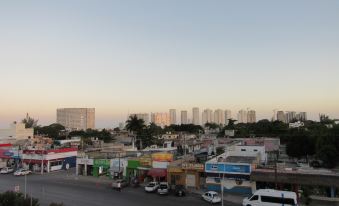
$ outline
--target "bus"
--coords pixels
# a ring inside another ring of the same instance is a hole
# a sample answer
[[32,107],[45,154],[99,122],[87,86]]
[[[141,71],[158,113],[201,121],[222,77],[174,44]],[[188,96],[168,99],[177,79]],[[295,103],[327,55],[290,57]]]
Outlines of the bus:
[[297,206],[297,196],[295,192],[286,191],[282,191],[270,189],[260,189],[255,192],[252,196],[243,200],[243,206]]

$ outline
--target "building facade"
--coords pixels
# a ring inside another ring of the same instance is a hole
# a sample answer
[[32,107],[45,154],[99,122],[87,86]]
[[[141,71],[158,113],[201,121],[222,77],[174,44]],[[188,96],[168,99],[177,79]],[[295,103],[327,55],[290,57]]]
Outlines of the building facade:
[[181,124],[188,124],[188,112],[186,111],[181,111]]
[[205,109],[202,114],[202,123],[203,125],[207,123],[211,123],[214,122],[214,118],[213,111],[210,109]]
[[152,122],[157,125],[161,127],[169,126],[170,124],[170,115],[167,113],[152,113],[151,116],[151,122]]
[[214,116],[214,122],[219,125],[224,125],[225,123],[225,114],[223,110],[219,109],[217,109],[216,111],[215,109]]
[[177,123],[176,116],[176,109],[171,109],[169,110],[170,120],[170,124],[176,124]]
[[79,130],[94,129],[95,127],[95,108],[61,108],[57,109],[57,123],[63,125],[66,129],[71,130]]
[[129,117],[133,116],[131,117],[135,116],[139,119],[143,119],[145,124],[147,125],[149,122],[149,114],[147,113],[132,113],[134,114],[130,114]]
[[200,125],[200,120],[199,116],[201,115],[199,115],[200,111],[199,113],[199,109],[198,107],[194,107],[192,110],[192,123],[195,125]]
[[225,124],[228,125],[229,121],[229,119],[232,119],[231,110],[225,110]]
[[247,123],[247,111],[245,110],[240,110],[238,113],[238,119],[237,123]]
[[256,121],[256,111],[252,110],[251,110],[247,112],[247,123],[255,123]]
[[277,114],[277,120],[282,122],[286,122],[285,115],[284,111],[278,111]]
[[6,139],[20,140],[32,138],[34,133],[33,128],[25,128],[25,124],[23,123],[21,123],[13,122],[8,129],[0,129],[0,140],[8,140]]

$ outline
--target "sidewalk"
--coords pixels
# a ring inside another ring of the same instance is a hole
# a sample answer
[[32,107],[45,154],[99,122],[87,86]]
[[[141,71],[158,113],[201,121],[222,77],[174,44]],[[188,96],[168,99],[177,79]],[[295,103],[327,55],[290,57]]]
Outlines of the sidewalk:
[[[240,195],[234,194],[224,193],[224,201],[226,201],[237,204],[242,204],[243,199],[247,196],[243,195],[238,194]],[[189,189],[188,192],[194,195],[196,195],[200,197],[202,197],[200,196],[206,192],[206,190],[199,190],[193,189]]]

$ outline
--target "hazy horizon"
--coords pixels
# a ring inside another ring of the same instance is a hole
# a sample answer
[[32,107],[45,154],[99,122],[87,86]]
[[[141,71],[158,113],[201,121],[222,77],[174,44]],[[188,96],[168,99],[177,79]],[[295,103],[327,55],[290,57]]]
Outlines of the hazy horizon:
[[257,110],[257,119],[271,118],[273,109],[288,111],[306,111],[309,119],[318,120],[318,113],[324,113],[333,118],[339,118],[339,96],[336,91],[339,86],[339,1],[290,0],[277,2],[267,0],[251,1],[210,1],[188,0],[155,1],[153,0],[99,1],[76,0],[72,1],[14,1],[2,2],[0,8],[0,23],[2,31],[0,35],[0,94],[0,128],[6,127],[12,122],[22,120],[27,112],[33,117],[39,119],[39,123],[44,125],[56,122],[56,109],[66,107],[96,107],[96,126],[99,128],[116,126],[120,122],[125,121],[128,113],[151,112],[167,112],[171,108],[177,109],[177,118],[180,123],[180,110],[187,110],[191,116],[192,107],[216,109],[230,109],[234,119],[238,110],[249,108]]

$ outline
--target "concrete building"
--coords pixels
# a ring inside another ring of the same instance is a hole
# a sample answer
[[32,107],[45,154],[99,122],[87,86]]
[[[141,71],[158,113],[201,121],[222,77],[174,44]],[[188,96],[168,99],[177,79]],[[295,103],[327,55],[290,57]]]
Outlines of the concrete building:
[[231,111],[231,110],[225,110],[225,123],[227,126],[229,122],[229,118],[230,120],[232,118]]
[[33,138],[34,132],[33,128],[25,128],[25,124],[23,123],[21,123],[13,122],[8,129],[0,129],[0,140],[5,140],[3,141],[10,140],[21,140],[31,138]]
[[214,118],[213,111],[210,109],[205,109],[202,114],[202,123],[203,125],[207,123],[211,123],[214,122]]
[[307,113],[305,112],[301,112],[296,115],[296,119],[300,121],[306,121],[307,119]]
[[146,125],[149,124],[149,114],[147,113],[132,113],[134,114],[130,114],[129,117],[133,116],[137,116],[138,119],[143,119]]
[[199,115],[200,111],[199,113],[199,109],[198,107],[194,107],[192,110],[192,123],[195,125],[200,125],[200,120],[199,116],[201,115]]
[[256,121],[256,111],[252,110],[251,110],[247,112],[247,123],[255,123]]
[[171,109],[169,110],[170,120],[170,124],[177,124],[176,113],[176,109]]
[[282,122],[286,122],[285,114],[284,111],[278,111],[277,114],[277,120]]
[[217,109],[216,111],[215,109],[214,116],[214,122],[219,125],[224,125],[225,123],[225,112],[223,110],[219,109]]
[[240,110],[238,113],[238,119],[237,123],[247,123],[247,111],[245,110]]
[[57,123],[58,123],[62,125],[67,129],[72,130],[79,130],[94,129],[95,127],[95,108],[60,108],[58,109],[57,110]]
[[151,116],[151,122],[152,122],[161,127],[169,126],[170,124],[170,117],[168,113],[152,113]]
[[296,120],[296,112],[294,111],[287,111],[285,114],[285,121],[286,123],[290,123],[294,120]]
[[181,111],[181,124],[188,124],[188,112],[186,111]]

